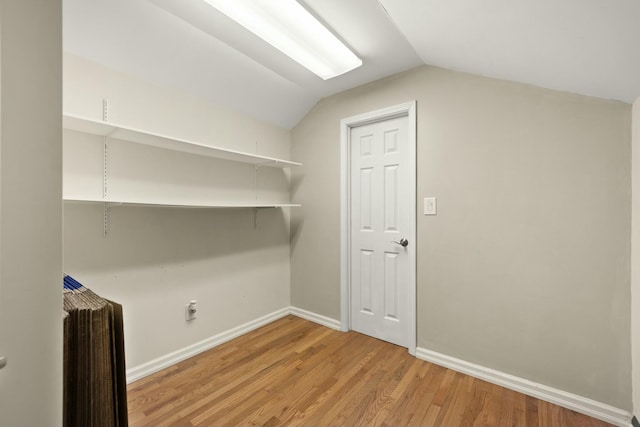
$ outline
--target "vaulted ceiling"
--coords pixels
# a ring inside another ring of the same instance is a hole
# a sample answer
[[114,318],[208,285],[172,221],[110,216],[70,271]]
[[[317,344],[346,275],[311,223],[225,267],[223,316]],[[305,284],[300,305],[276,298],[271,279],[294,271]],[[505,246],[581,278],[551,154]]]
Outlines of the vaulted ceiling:
[[630,103],[640,96],[640,0],[379,0],[299,0],[324,22],[363,59],[363,66],[344,75],[324,81],[212,8],[202,0],[64,0],[64,50],[118,71],[169,86],[286,128],[292,128],[320,98],[424,64]]

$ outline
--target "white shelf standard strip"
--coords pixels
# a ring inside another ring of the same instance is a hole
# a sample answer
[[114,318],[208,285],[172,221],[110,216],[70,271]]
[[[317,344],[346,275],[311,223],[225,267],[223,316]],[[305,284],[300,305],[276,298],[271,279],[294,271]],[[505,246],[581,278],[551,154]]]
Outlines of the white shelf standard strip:
[[81,117],[70,114],[63,114],[63,128],[67,129],[100,136],[106,136],[112,138],[155,147],[198,155],[270,167],[285,168],[302,165],[301,163],[222,148],[183,139],[175,138],[161,135],[115,124]]
[[63,201],[75,203],[98,203],[107,205],[108,207],[127,206],[147,206],[164,207],[187,208],[272,208],[295,207],[300,207],[300,204],[288,203],[240,203],[230,202],[226,203],[216,202],[198,202],[194,203],[177,201],[132,201],[108,199],[95,199],[73,198],[65,197]]

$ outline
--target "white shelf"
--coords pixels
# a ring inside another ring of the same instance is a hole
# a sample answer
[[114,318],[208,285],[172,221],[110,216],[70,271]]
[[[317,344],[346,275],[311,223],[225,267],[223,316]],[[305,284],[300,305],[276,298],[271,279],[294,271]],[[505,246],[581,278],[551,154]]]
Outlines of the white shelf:
[[[108,122],[93,120],[69,114],[63,114],[63,128],[90,134],[107,137],[170,150],[211,157],[269,167],[284,168],[301,165],[301,163],[275,158],[257,155],[208,145],[182,139],[160,135]],[[202,206],[206,207],[226,207],[224,206]]]
[[101,199],[64,198],[64,202],[77,203],[104,204],[108,207],[129,206],[145,206],[164,207],[187,208],[206,208],[210,209],[217,208],[273,208],[296,207],[302,206],[300,204],[282,203],[221,203],[217,202],[205,203],[199,202],[195,203],[168,201],[141,201],[115,200],[109,199],[105,200]]

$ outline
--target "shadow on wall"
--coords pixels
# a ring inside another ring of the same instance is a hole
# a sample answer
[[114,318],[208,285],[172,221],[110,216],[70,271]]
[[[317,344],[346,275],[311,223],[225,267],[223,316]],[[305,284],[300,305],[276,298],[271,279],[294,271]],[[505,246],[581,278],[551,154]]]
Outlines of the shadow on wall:
[[211,259],[221,259],[239,254],[260,251],[267,248],[289,245],[286,214],[282,209],[261,209],[257,211],[251,208],[215,209],[192,209],[153,207],[118,207],[109,209],[108,236],[103,237],[103,206],[98,204],[93,205],[65,204],[64,214],[65,260],[65,269],[81,266],[83,271],[119,271],[141,267],[188,263]]
[[[291,252],[293,252],[301,235],[302,230],[304,227],[304,215],[300,214],[308,206],[309,200],[303,206],[292,212],[290,224],[290,236]],[[290,189],[292,197],[292,200],[297,200],[298,191],[305,179],[305,175],[297,170],[294,170],[291,175],[290,180]]]

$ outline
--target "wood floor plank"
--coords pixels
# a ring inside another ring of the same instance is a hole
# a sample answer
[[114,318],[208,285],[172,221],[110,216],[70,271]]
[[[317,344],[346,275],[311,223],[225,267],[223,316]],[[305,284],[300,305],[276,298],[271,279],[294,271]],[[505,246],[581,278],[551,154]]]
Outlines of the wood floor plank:
[[317,413],[322,414],[325,407],[331,407],[335,402],[339,401],[341,396],[345,393],[345,389],[355,376],[359,374],[361,369],[374,357],[375,353],[371,351],[361,358],[354,359],[357,361],[348,372],[339,376],[338,380],[327,389],[313,402],[308,406],[296,410],[294,416],[283,420],[283,425],[297,426],[306,425],[311,425],[310,419]]
[[469,395],[469,400],[466,406],[462,410],[460,425],[469,426],[473,426],[478,425],[478,418],[481,413],[486,401],[487,394],[482,386],[482,382],[471,377],[467,377],[467,379],[471,378],[472,380],[466,391]]
[[366,392],[367,385],[376,384],[385,373],[374,368],[387,356],[378,350],[366,365],[361,367],[348,383],[344,384],[341,390],[337,391],[333,399],[328,399],[323,406],[321,410],[317,410],[308,420],[307,425],[344,425],[343,420],[356,406],[359,400]]
[[128,385],[129,420],[130,426],[330,426],[403,426],[407,425],[522,426],[542,427],[551,426],[605,426],[609,424],[575,412],[415,358],[404,349],[354,332],[338,332],[293,316],[288,316],[138,381]]
[[345,408],[341,417],[334,425],[370,425],[368,421],[375,416],[378,411],[388,412],[387,406],[391,406],[391,394],[395,386],[399,381],[397,377],[405,371],[406,362],[408,361],[407,352],[398,347],[393,353],[383,360],[378,363],[376,367],[372,370],[375,376],[380,379],[374,380],[362,380],[367,382],[357,393],[353,393],[350,397],[351,403],[351,408]]
[[[243,408],[243,404],[247,403],[247,397],[251,397],[251,400],[259,399],[270,394],[266,389],[269,385],[278,381],[280,376],[284,375],[292,369],[296,369],[301,360],[300,355],[294,353],[284,359],[280,359],[277,363],[262,370],[252,378],[247,378],[243,381],[219,396],[218,398],[210,401],[208,405],[195,412],[186,415],[194,425],[212,425],[211,422],[224,418],[228,418],[235,413]],[[227,425],[222,419],[219,424]]]
[[[230,424],[238,425],[261,424],[266,415],[276,415],[278,419],[288,418],[293,415],[292,409],[302,406],[311,399],[316,397],[318,386],[327,388],[328,382],[335,383],[335,379],[331,377],[327,379],[325,372],[331,369],[331,361],[329,357],[341,343],[336,340],[326,340],[325,344],[309,347],[304,351],[313,351],[314,355],[310,357],[304,357],[304,361],[298,365],[296,371],[290,372],[267,389],[270,393],[267,399],[259,400],[255,399],[248,411],[253,412],[248,418],[241,415],[238,419],[230,420]],[[269,407],[269,411],[264,410]]]
[[365,408],[362,414],[354,423],[358,425],[375,426],[381,425],[395,403],[400,394],[394,392],[401,384],[402,379],[406,376],[407,372],[413,364],[410,356],[405,353],[395,368],[389,371],[389,377],[383,380],[380,387],[376,387],[372,403]]
[[538,400],[530,396],[526,396],[526,414],[525,425],[531,425],[538,424],[539,417],[538,412]]
[[[416,412],[427,412],[436,393],[446,373],[446,369],[435,365],[419,361],[418,368],[405,389],[390,412],[384,424],[393,426],[402,425],[407,425]],[[428,384],[428,387],[423,387],[422,384]]]
[[[191,416],[197,416],[199,412],[206,411],[220,399],[226,395],[235,393],[237,389],[242,389],[244,384],[250,383],[257,374],[261,373],[265,375],[279,364],[285,365],[298,359],[300,355],[283,352],[276,352],[274,347],[269,351],[264,351],[258,355],[250,352],[248,356],[243,352],[239,352],[237,360],[230,359],[218,366],[212,366],[205,376],[196,375],[190,385],[188,390],[184,390],[183,395],[179,396],[172,400],[176,413],[172,414],[172,419],[179,419]],[[290,328],[282,332],[291,334],[291,339],[294,341],[298,328]],[[183,377],[176,381],[184,382],[185,378]],[[238,373],[238,367],[243,368]],[[206,363],[203,368],[207,367]]]

